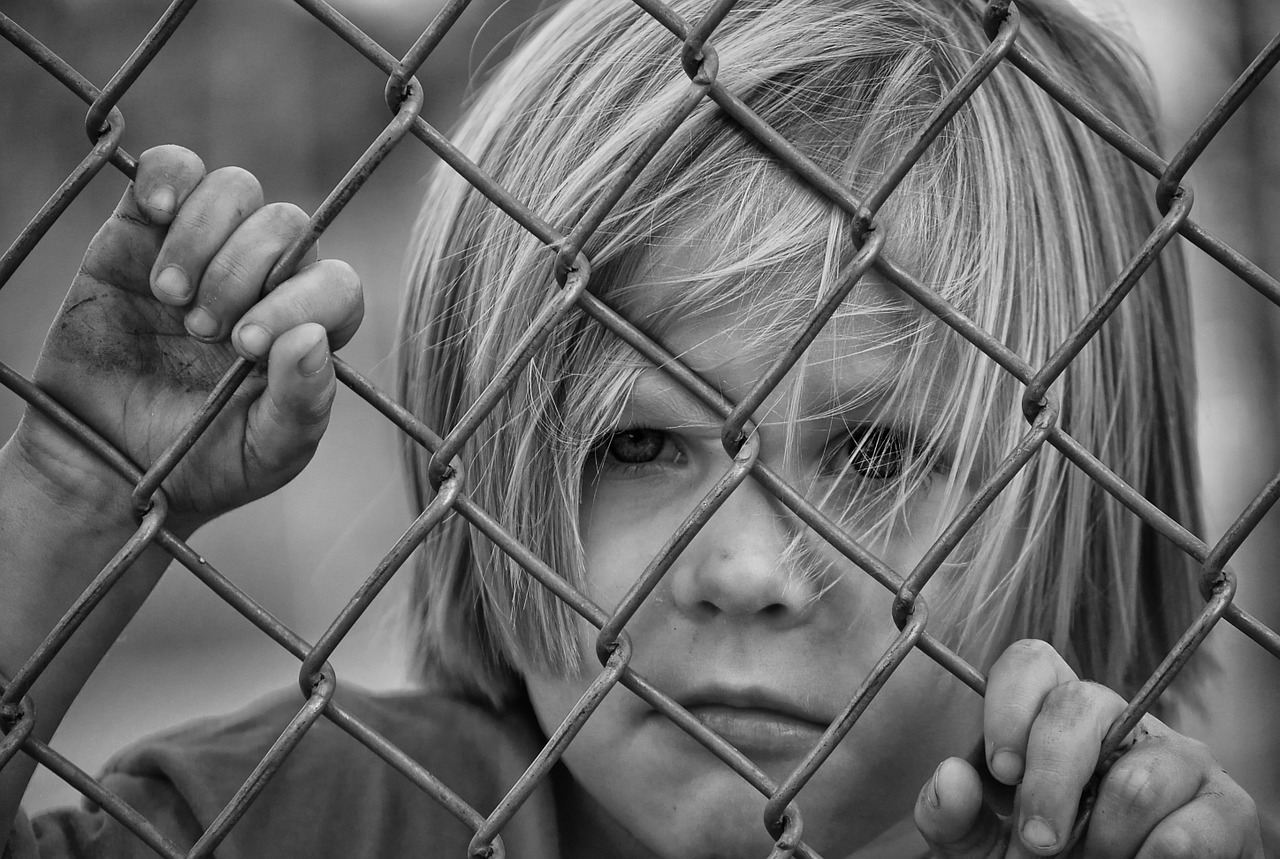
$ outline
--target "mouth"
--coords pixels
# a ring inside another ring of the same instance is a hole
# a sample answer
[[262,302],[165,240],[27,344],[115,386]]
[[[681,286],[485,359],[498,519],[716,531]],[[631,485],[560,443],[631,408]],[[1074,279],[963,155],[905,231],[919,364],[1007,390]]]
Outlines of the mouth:
[[805,754],[817,744],[829,724],[789,697],[759,690],[723,689],[706,689],[677,697],[678,702],[703,724],[749,757],[775,758],[779,757],[794,758]]
[[825,730],[825,725],[773,709],[715,704],[702,704],[688,707],[691,714],[706,726],[749,757],[781,757],[793,758],[805,754],[817,744]]

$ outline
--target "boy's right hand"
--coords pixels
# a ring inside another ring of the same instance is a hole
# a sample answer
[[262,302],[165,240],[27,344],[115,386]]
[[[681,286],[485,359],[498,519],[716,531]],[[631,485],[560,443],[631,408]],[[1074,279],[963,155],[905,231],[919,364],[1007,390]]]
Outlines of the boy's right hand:
[[[308,217],[294,205],[263,205],[261,187],[246,171],[230,168],[207,173],[200,159],[185,149],[166,145],[143,153],[134,182],[93,240],[48,336],[34,373],[35,382],[145,469],[179,436],[238,354],[257,361],[256,368],[162,485],[169,499],[166,525],[181,537],[220,513],[266,494],[291,479],[311,457],[327,423],[336,383],[330,349],[348,342],[364,315],[360,285],[349,265],[335,261],[314,262],[314,251],[271,292],[263,287],[270,270],[307,227]],[[11,439],[0,451],[0,672],[10,677],[29,660],[88,583],[137,528],[129,482],[31,406]],[[94,667],[172,560],[166,551],[148,546],[79,624],[31,686],[36,737],[47,741]],[[0,771],[0,853],[34,762],[20,754]]]
[[[263,203],[261,187],[251,174],[234,167],[207,172],[198,156],[177,146],[160,146],[141,155],[136,178],[92,242],[60,312],[49,333],[34,375],[37,383],[145,468],[173,441],[238,354],[261,363],[163,485],[170,501],[170,525],[187,531],[219,514],[270,492],[296,475],[310,458],[326,426],[336,385],[330,351],[348,342],[364,316],[359,280],[349,265],[335,260],[315,261],[314,248],[276,289],[263,291],[268,273],[306,227],[309,217],[295,205]],[[94,488],[118,484],[120,478],[31,407],[15,437],[27,462],[58,492],[82,499],[103,495]]]

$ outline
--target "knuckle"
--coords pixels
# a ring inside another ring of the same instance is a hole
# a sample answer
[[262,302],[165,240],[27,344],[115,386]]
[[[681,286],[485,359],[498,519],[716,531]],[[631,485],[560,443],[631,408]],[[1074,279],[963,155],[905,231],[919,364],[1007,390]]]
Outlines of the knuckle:
[[1101,788],[1122,811],[1130,813],[1149,807],[1156,807],[1160,802],[1164,792],[1164,781],[1158,777],[1149,762],[1133,762],[1122,758],[1108,771]]
[[263,212],[279,229],[283,233],[291,236],[299,233],[309,224],[310,218],[304,210],[295,204],[287,202],[273,202],[263,207]]
[[358,274],[351,265],[341,260],[326,260],[321,262],[327,276],[333,287],[339,290],[347,297],[362,299],[362,285]]
[[279,473],[296,473],[309,461],[319,444],[330,419],[330,408],[336,392],[336,381],[330,378],[320,393],[313,398],[289,397],[270,400],[271,408],[265,416],[265,425],[258,434],[246,434],[246,456],[257,466],[267,471]]
[[150,228],[153,226],[150,220],[122,207],[112,213],[106,224],[115,226],[124,225],[122,229],[127,229],[133,227]]
[[208,265],[202,283],[203,287],[221,290],[231,287],[246,285],[251,285],[251,279],[255,276],[246,260],[235,254],[223,253],[217,255]]
[[282,332],[306,322],[323,322],[326,315],[326,302],[323,294],[316,294],[308,291],[292,289],[272,294],[273,298],[267,315],[273,323],[271,327]]
[[148,149],[139,156],[139,171],[144,174],[149,174],[153,172],[166,172],[178,169],[194,167],[198,170],[202,170],[203,162],[193,151],[177,144],[161,144]]
[[1046,809],[1063,800],[1064,796],[1074,791],[1078,794],[1082,786],[1076,764],[1076,757],[1062,747],[1051,746],[1038,749],[1028,764],[1021,784],[1029,807]]
[[[1075,724],[1093,717],[1103,718],[1108,722],[1123,710],[1125,700],[1109,688],[1093,682],[1078,679],[1061,682],[1048,692],[1042,707],[1042,714],[1061,723]],[[1099,723],[1099,727],[1105,731],[1108,725]]]
[[1219,769],[1201,791],[1201,797],[1213,799],[1219,808],[1228,809],[1232,815],[1242,821],[1255,822],[1259,819],[1258,808],[1254,798],[1224,771]]
[[[266,441],[247,435],[245,444],[246,450],[246,459],[258,470],[268,474],[279,475],[285,479],[301,470],[309,460],[316,445],[306,442],[282,445],[276,440]],[[273,429],[279,431],[281,422],[273,417]]]
[[[1233,783],[1221,769],[1210,748],[1204,742],[1176,733],[1150,736],[1138,740],[1135,749],[1145,746],[1159,749],[1164,756],[1171,760],[1175,760],[1184,768],[1194,769],[1199,775],[1203,789],[1213,790]],[[1220,775],[1222,782],[1217,782]]]
[[362,314],[364,304],[362,284],[358,274],[348,263],[340,260],[322,260],[315,264],[321,274],[326,296],[335,296],[344,314],[355,313]]
[[[194,205],[190,198],[185,205],[181,207],[178,214],[183,230],[179,247],[186,249],[199,246],[200,242],[196,241],[196,237],[211,236],[216,235],[219,230],[220,223],[216,212],[204,206]],[[170,232],[169,239],[176,239],[176,232]]]
[[331,407],[336,391],[336,381],[329,379],[319,395],[296,404],[292,418],[294,423],[302,432],[305,439],[304,447],[311,451],[317,446],[329,420]]
[[1183,756],[1212,766],[1214,769],[1218,769],[1216,759],[1210,747],[1205,743],[1194,738],[1179,734],[1174,734],[1166,738],[1161,738],[1163,742],[1174,744]]
[[313,449],[318,442],[321,433],[327,425],[331,407],[336,391],[336,382],[332,378],[326,382],[324,389],[318,396],[301,400],[294,405],[292,419],[296,425],[308,431],[308,441]]
[[1010,646],[1009,650],[1031,656],[1041,656],[1050,654],[1055,652],[1051,645],[1041,639],[1027,638],[1016,641]]
[[1233,806],[1243,827],[1259,832],[1261,828],[1261,818],[1255,801],[1243,790],[1238,788],[1232,794]]
[[191,150],[178,144],[159,144],[144,151],[139,157],[140,162],[144,160],[151,162],[167,158],[179,160],[196,157]]
[[1069,682],[1080,685],[1080,693],[1095,702],[1124,706],[1126,702],[1122,697],[1108,686],[1089,680],[1077,680]]
[[1150,854],[1161,859],[1211,859],[1224,855],[1205,839],[1204,829],[1185,825],[1176,821],[1167,821],[1149,836],[1147,846]]
[[1259,818],[1258,806],[1252,796],[1232,780],[1231,785],[1233,789],[1230,792],[1231,798],[1242,817],[1247,820],[1256,822]]
[[1095,685],[1078,679],[1057,684],[1045,697],[1042,709],[1043,714],[1056,720],[1073,723],[1082,719],[1092,712],[1096,698]]
[[1022,639],[1015,642],[1006,649],[1003,655],[1004,659],[1021,664],[1032,664],[1057,658],[1057,653],[1051,645],[1041,639]]
[[226,166],[219,169],[210,174],[210,178],[218,183],[220,187],[246,198],[253,203],[255,209],[261,205],[262,193],[261,185],[256,176],[247,170],[236,166]]

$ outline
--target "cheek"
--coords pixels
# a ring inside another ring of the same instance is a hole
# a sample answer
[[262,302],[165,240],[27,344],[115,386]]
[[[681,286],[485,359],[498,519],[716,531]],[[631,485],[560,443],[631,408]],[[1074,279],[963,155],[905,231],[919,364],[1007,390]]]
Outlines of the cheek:
[[[674,731],[658,730],[641,714],[639,702],[621,687],[615,687],[566,750],[564,761],[576,781],[611,818],[661,857],[767,855],[771,846],[761,824],[764,800],[756,790],[689,741],[681,742]],[[970,754],[980,740],[981,700],[922,654],[912,652],[797,799],[806,823],[806,839],[823,855],[845,855],[909,816],[916,796],[943,757]],[[560,725],[590,680],[531,679],[528,689],[541,725],[548,735]],[[791,766],[766,766],[770,776],[780,783],[790,771]]]
[[580,681],[576,678],[559,678],[539,673],[535,674],[531,673],[524,676],[526,688],[538,722],[544,733],[549,737],[565,718],[586,687],[588,681]]
[[904,577],[910,574],[948,524],[947,514],[949,505],[941,489],[936,489],[915,500],[895,525],[889,538],[883,542],[880,548],[882,558]]
[[[575,780],[619,822],[647,841],[657,832],[666,840],[648,846],[667,856],[694,856],[703,837],[746,838],[743,855],[766,855],[769,845],[761,842],[763,799],[744,781],[675,730],[646,716],[647,707],[622,687],[615,687],[569,745],[564,760]],[[910,814],[917,793],[942,757],[968,754],[980,737],[981,700],[922,653],[911,652],[800,797],[800,804],[825,853],[843,854]],[[728,675],[768,663],[773,680],[796,678],[802,692],[819,697],[850,696],[897,632],[889,613],[893,595],[829,547],[821,552],[836,582],[798,624],[777,628],[758,626],[750,636],[723,637],[732,624],[709,624],[677,611],[671,589],[661,585],[627,626],[635,647],[634,668],[651,679],[680,678],[698,662]],[[580,514],[588,593],[606,612],[616,606],[701,496],[671,485],[661,499],[646,494],[643,482],[611,484],[607,481],[583,488]],[[919,499],[884,540],[868,547],[902,576],[909,574],[946,524],[939,519],[947,507],[937,491]],[[582,623],[583,676],[574,678],[526,677],[529,695],[541,726],[548,736],[557,729],[600,669],[594,650],[595,628]],[[781,782],[796,762],[770,767],[769,776]]]
[[981,738],[982,698],[919,650],[912,650],[891,677],[871,708],[879,710],[873,723],[865,726],[884,736],[897,735],[896,742],[900,752],[928,767],[927,775],[944,756],[968,754]]
[[617,605],[661,548],[666,539],[678,529],[683,519],[682,513],[691,508],[682,498],[663,498],[662,503],[646,498],[643,493],[627,493],[607,481],[584,489],[579,519],[584,552],[586,583],[591,597],[607,610]]

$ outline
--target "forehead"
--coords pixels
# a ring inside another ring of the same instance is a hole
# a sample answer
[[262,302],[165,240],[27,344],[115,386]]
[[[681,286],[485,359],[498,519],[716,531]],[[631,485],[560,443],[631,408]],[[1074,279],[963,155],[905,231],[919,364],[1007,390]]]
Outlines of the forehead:
[[[766,403],[790,393],[798,393],[809,412],[853,407],[881,401],[897,387],[897,378],[904,362],[904,347],[896,341],[890,326],[867,316],[853,315],[828,323],[779,384]],[[725,396],[736,402],[746,397],[791,345],[797,332],[770,327],[769,322],[745,314],[724,310],[676,319],[662,330],[662,340],[686,364]],[[643,374],[640,381],[666,375],[659,370]]]
[[[820,278],[782,270],[750,273],[726,272],[716,253],[697,242],[661,245],[647,253],[637,273],[638,286],[627,303],[640,317],[657,323],[650,328],[684,362],[731,400],[741,400],[802,335],[811,314],[826,296],[817,288]],[[859,280],[774,393],[775,398],[798,385],[807,410],[818,408],[846,408],[884,399],[899,386],[910,348],[915,315],[891,287],[870,272]],[[666,375],[656,370],[642,374],[640,390],[657,386],[656,381]]]

